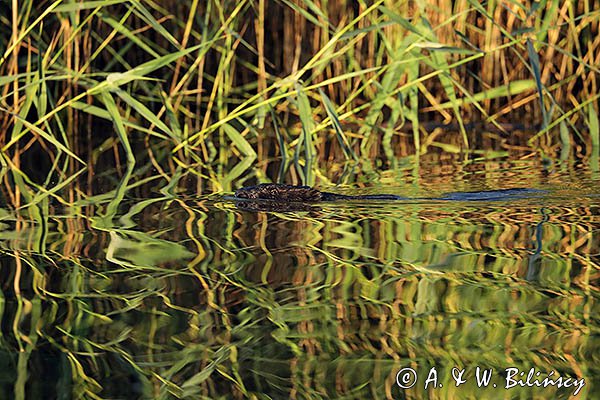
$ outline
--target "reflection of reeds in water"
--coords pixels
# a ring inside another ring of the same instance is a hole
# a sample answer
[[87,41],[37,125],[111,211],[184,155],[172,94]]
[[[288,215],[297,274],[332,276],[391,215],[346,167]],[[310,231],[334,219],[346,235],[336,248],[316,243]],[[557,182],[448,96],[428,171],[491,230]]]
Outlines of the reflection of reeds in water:
[[[229,144],[235,148],[235,155],[251,161],[278,154],[287,158],[324,159],[332,155],[345,159],[425,153],[433,147],[456,152],[463,148],[488,149],[506,140],[555,152],[557,143],[563,146],[598,144],[598,35],[597,0],[562,2],[489,3],[436,1],[424,8],[415,3],[389,4],[381,0],[368,5],[335,1],[322,4],[312,2],[216,1],[181,3],[169,0],[158,2],[103,1],[81,5],[55,1],[51,5],[27,0],[7,3],[8,16],[2,19],[1,42],[7,44],[0,57],[0,122],[3,151],[10,155],[1,164],[24,169],[38,183],[56,180],[47,170],[66,179],[86,163],[91,168],[98,159],[109,158],[122,165],[142,156],[135,143],[138,138],[163,144],[163,150],[150,155],[158,171],[166,167],[160,161],[172,150],[179,165],[208,164],[217,159],[223,162],[230,157]],[[530,134],[516,140],[515,129],[529,126]],[[231,171],[221,184],[226,186],[244,170]],[[272,138],[278,139],[279,151],[270,147]],[[65,159],[77,160],[82,161],[68,167]],[[272,134],[267,135],[264,128],[273,126]],[[44,157],[26,155],[42,151]],[[449,122],[453,129],[440,129]]]
[[[6,359],[21,366],[6,376],[15,392],[43,393],[45,384],[28,378],[36,371],[55,374],[60,391],[120,397],[145,393],[145,397],[234,395],[244,397],[260,393],[301,398],[320,396],[399,397],[394,375],[402,366],[413,366],[421,373],[436,365],[447,380],[452,366],[479,366],[499,371],[509,366],[558,372],[587,378],[590,399],[598,391],[591,380],[597,375],[597,336],[598,259],[597,211],[592,203],[536,205],[528,200],[512,204],[392,203],[385,205],[327,205],[316,211],[289,213],[244,212],[222,202],[176,198],[165,196],[141,204],[122,197],[118,205],[111,202],[114,196],[98,200],[99,211],[88,212],[87,207],[63,210],[56,204],[41,204],[26,211],[4,212],[2,276],[2,345]],[[438,397],[481,393],[472,384],[456,389],[446,380]],[[551,387],[537,393],[561,397],[565,392]],[[514,389],[514,393],[527,397],[531,388]],[[416,388],[405,395],[421,397],[426,393]],[[540,247],[540,261],[530,262]]]
[[[545,223],[544,233],[555,238],[544,241],[543,279],[527,281],[527,259],[533,252],[532,236],[535,228],[531,210],[502,208],[502,214],[517,218],[524,215],[524,221],[517,225],[491,213],[469,211],[465,218],[456,209],[452,226],[441,226],[435,219],[447,213],[428,210],[429,216],[403,214],[397,220],[388,216],[383,222],[375,218],[347,225],[344,221],[328,221],[321,231],[324,238],[328,229],[343,237],[346,244],[327,246],[335,237],[321,244],[332,251],[326,254],[328,262],[293,270],[293,275],[286,280],[296,295],[293,302],[288,299],[278,314],[285,338],[295,338],[301,345],[296,384],[303,390],[314,390],[323,382],[335,382],[349,391],[363,384],[367,387],[363,393],[383,393],[393,387],[393,373],[406,364],[435,365],[447,368],[445,377],[454,364],[488,367],[500,371],[507,365],[527,366],[533,359],[538,368],[576,375],[589,367],[573,360],[593,358],[596,350],[590,328],[590,307],[598,295],[589,293],[589,269],[598,269],[594,262],[575,272],[571,264],[579,251],[563,247],[560,218]],[[305,230],[301,221],[297,227],[286,230],[280,225],[265,236],[280,240],[292,231]],[[572,240],[598,248],[598,240],[587,230]],[[376,237],[376,231],[395,233],[379,240],[374,247],[364,246],[363,239]],[[412,260],[413,268],[394,265],[397,260]],[[271,276],[276,280],[290,270],[284,261],[281,274]],[[384,251],[394,246],[402,251],[396,254]],[[274,255],[273,266],[285,257]],[[254,279],[257,283],[263,276],[256,275]],[[331,386],[324,385],[324,390],[333,390]],[[479,390],[471,385],[473,395]],[[550,212],[561,213],[560,207]]]

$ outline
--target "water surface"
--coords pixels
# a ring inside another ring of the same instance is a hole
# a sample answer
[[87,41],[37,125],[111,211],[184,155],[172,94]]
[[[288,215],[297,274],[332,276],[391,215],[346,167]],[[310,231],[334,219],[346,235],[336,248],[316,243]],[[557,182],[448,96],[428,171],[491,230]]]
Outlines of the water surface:
[[[600,206],[598,169],[579,166],[544,168],[532,160],[484,160],[372,171],[339,176],[340,186],[321,181],[319,188],[340,193],[390,193],[411,197],[434,197],[447,192],[527,187],[544,190],[543,195],[520,199],[466,202],[456,201],[340,202],[317,204],[303,210],[284,212],[260,212],[241,209],[220,194],[198,196],[190,186],[156,180],[137,186],[132,181],[68,206],[49,198],[17,211],[8,206],[1,210],[2,278],[0,312],[2,318],[0,398],[71,398],[75,392],[83,397],[120,398],[500,398],[570,398],[575,387],[505,387],[507,367],[540,372],[539,381],[555,370],[554,376],[585,380],[579,398],[599,397],[600,356],[599,321]],[[415,386],[401,390],[396,381],[398,371],[411,367],[420,377]],[[493,370],[493,381],[486,387],[478,388],[474,376],[476,367]],[[452,368],[466,369],[467,382],[456,388]],[[424,389],[424,382],[435,366],[439,387]]]

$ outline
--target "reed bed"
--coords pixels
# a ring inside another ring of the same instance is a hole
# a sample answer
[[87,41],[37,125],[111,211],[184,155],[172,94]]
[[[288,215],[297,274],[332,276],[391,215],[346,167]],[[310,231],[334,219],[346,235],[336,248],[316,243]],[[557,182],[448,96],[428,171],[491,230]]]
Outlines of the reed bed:
[[[589,152],[599,144],[598,112],[600,49],[600,5],[597,0],[526,2],[433,1],[365,2],[292,0],[220,1],[64,1],[2,0],[0,22],[0,121],[3,164],[20,169],[20,158],[28,151],[45,152],[55,174],[71,175],[83,165],[92,166],[101,154],[112,151],[115,162],[133,164],[137,154],[131,142],[160,143],[173,154],[160,158],[182,166],[205,165],[236,157],[251,165],[253,159],[276,156],[310,166],[316,157],[344,160],[426,153],[433,146],[452,152],[503,148],[518,128],[530,132],[515,144],[554,154],[557,147],[582,146]],[[307,166],[303,181],[314,181]]]

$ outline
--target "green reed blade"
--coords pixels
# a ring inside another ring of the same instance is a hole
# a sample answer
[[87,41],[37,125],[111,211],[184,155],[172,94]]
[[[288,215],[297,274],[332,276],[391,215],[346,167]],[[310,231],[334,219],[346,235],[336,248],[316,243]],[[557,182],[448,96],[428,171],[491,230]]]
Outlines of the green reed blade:
[[131,30],[124,24],[124,21],[118,21],[110,16],[103,14],[99,14],[100,18],[117,32],[121,34],[127,38],[132,43],[136,44],[139,48],[143,50],[156,59],[160,57],[159,53],[158,53],[148,44],[144,42],[144,39],[139,37]]
[[137,112],[149,122],[157,127],[165,133],[174,139],[178,139],[177,135],[163,122],[157,117],[155,112],[152,111],[142,103],[123,90],[118,89],[113,92],[133,108]]
[[482,51],[477,51],[464,48],[446,45],[436,42],[428,42],[425,41],[414,44],[415,48],[425,49],[431,51],[431,52],[450,53],[454,55],[459,54],[471,55],[478,54],[482,53]]
[[55,8],[53,12],[64,12],[69,13],[99,7],[106,7],[111,5],[120,4],[126,4],[130,3],[130,0],[95,0],[91,1],[84,1],[75,3],[71,3],[63,4]]
[[282,164],[286,163],[288,155],[288,149],[285,143],[285,139],[284,139],[283,135],[278,126],[278,121],[274,111],[273,107],[269,105],[269,111],[270,113],[274,131],[279,147],[282,160]]
[[[448,98],[453,110],[455,118],[459,125],[459,129],[462,136],[464,147],[469,149],[469,142],[462,117],[457,100],[457,95],[453,81],[448,72],[442,72],[438,77],[446,95]],[[449,66],[447,61],[442,54],[433,51],[431,55],[432,60],[431,64],[436,70],[449,71]]]
[[340,121],[335,108],[326,94],[320,89],[319,90],[320,94],[327,114],[333,126],[340,145],[346,157],[347,158],[358,159],[341,127]]
[[180,47],[180,45],[176,38],[162,25],[157,21],[149,10],[145,7],[142,4],[139,0],[135,0],[131,2],[131,3],[134,8],[134,13],[140,17],[140,19],[144,21],[163,37],[167,39],[172,45],[178,48]]
[[[304,8],[298,4],[289,0],[283,0],[281,1],[297,13],[303,16],[308,21],[312,23],[313,25],[328,29],[328,25],[320,21],[311,14]],[[315,6],[310,0],[308,0],[303,3],[310,6],[308,7],[325,21],[329,21],[328,20],[319,7]]]
[[581,111],[586,107],[592,104],[600,99],[600,94],[591,97],[582,102],[582,103],[566,112],[559,117],[552,121],[548,126],[541,130],[528,140],[528,144],[530,145],[536,141],[540,137],[559,124],[563,121],[567,121],[570,116]]
[[[44,115],[46,112],[48,97],[45,75],[46,73],[42,56],[42,52],[40,51],[37,56],[38,82],[39,87],[38,88],[39,96],[36,102],[36,107],[40,115]],[[42,42],[39,38],[37,45],[40,50],[44,48],[44,44]],[[40,25],[40,38],[43,27],[43,22]]]
[[536,84],[534,80],[529,79],[527,80],[518,80],[510,82],[506,85],[500,86],[470,95],[464,98],[456,99],[452,102],[449,101],[438,105],[437,108],[451,108],[455,104],[459,106],[462,106],[482,101],[516,95],[531,91],[531,90],[536,88]]
[[407,31],[417,36],[422,36],[422,35],[418,28],[406,18],[405,18],[386,6],[381,6],[377,8],[380,11],[389,18],[389,19],[403,28]]
[[22,73],[4,76],[0,76],[0,86],[4,86],[14,82],[15,81],[20,80],[24,78],[32,77],[38,73],[36,72],[24,72]]
[[[106,110],[97,106],[92,105],[76,101],[71,103],[70,107],[74,109],[79,110],[96,117],[108,120],[112,120],[111,114]],[[159,138],[163,140],[168,140],[168,136],[163,135],[153,130],[150,130],[134,123],[126,120],[123,121],[124,126],[147,134]]]
[[160,57],[158,57],[152,60],[137,66],[131,70],[123,73],[117,72],[109,74],[106,79],[108,83],[114,87],[122,85],[137,79],[142,79],[152,72],[167,65],[180,58],[208,45],[206,42],[183,50]]
[[[566,124],[563,120],[559,127],[561,146],[560,161],[564,161],[568,160],[570,154],[571,148],[571,138]],[[566,165],[563,164],[563,168],[566,168]]]
[[22,129],[25,124],[26,127],[27,123],[26,120],[34,100],[37,99],[37,85],[33,86],[28,86],[25,91],[26,96],[24,101],[22,105],[18,116],[16,115],[14,116],[15,120],[10,136],[11,140],[3,147],[3,151],[7,149],[15,143],[17,143],[28,131]]
[[83,168],[70,175],[65,179],[53,184],[51,188],[49,189],[44,188],[37,185],[33,185],[37,188],[37,191],[34,196],[22,207],[30,207],[35,205],[51,196],[61,199],[64,202],[68,202],[57,195],[61,192],[60,191],[68,187],[84,172],[86,171],[86,168]]
[[599,121],[598,114],[591,102],[588,106],[588,123],[590,131],[591,143],[592,141],[592,146],[596,147],[600,147],[600,126]]
[[530,63],[531,68],[533,73],[537,88],[539,98],[540,108],[543,116],[542,129],[546,128],[549,122],[547,112],[544,103],[544,90],[543,85],[541,79],[540,64],[540,60],[531,40],[528,37],[527,42],[527,47]]
[[[296,154],[300,154],[298,153],[304,149],[306,165],[305,167],[306,171],[310,171],[316,155],[316,149],[313,142],[312,133],[314,130],[314,121],[312,115],[312,111],[309,100],[304,88],[297,81],[295,84],[297,99],[297,104],[301,123],[302,133],[300,137],[302,139],[298,142],[298,146],[296,150]],[[309,178],[312,174],[305,172],[306,183],[311,185],[312,181]]]
[[[404,112],[406,117],[412,124],[413,141],[418,155],[421,151],[421,146],[419,126],[419,118],[418,111],[419,105],[418,90],[417,86],[412,85],[407,89],[408,95],[407,95],[410,107],[407,107]],[[418,80],[419,76],[419,63],[412,63],[406,67],[407,75],[407,82],[414,82]]]
[[222,127],[228,137],[237,148],[241,151],[244,156],[252,159],[256,159],[257,155],[251,144],[232,126],[229,124],[224,124]]
[[[50,135],[41,129],[27,121],[18,116],[13,114],[13,117],[19,122],[23,124],[26,128],[30,130],[35,134],[40,136],[59,150],[65,153],[79,162],[83,164],[87,164],[54,137],[55,136]],[[2,147],[2,151],[5,151],[11,147],[19,140],[23,133],[21,133],[16,137],[11,139],[7,144]],[[4,109],[0,106],[0,111],[3,111],[12,114],[9,110]]]
[[181,128],[178,121],[177,115],[169,98],[165,92],[161,90],[160,94],[168,117],[171,128],[170,132],[172,132],[171,136],[175,141],[175,143],[181,143],[183,136]]
[[126,157],[128,166],[135,164],[135,157],[130,145],[126,129],[125,129],[122,118],[115,102],[111,95],[108,91],[104,91],[100,94],[100,98],[103,102],[106,108],[110,115],[116,130],[118,136],[120,140],[124,150]]
[[542,43],[547,39],[548,32],[551,26],[556,19],[558,8],[560,1],[558,0],[551,0],[550,7],[544,11],[544,18],[541,20],[541,24],[537,30],[536,34],[536,38],[537,42]]

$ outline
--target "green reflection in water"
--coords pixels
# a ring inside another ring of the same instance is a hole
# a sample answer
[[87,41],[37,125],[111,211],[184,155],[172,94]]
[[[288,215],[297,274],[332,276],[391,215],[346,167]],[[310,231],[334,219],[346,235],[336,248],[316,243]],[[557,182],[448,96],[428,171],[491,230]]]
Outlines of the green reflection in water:
[[[2,398],[232,398],[498,398],[569,398],[575,388],[502,387],[506,367],[540,371],[543,379],[552,369],[560,376],[586,379],[580,398],[598,397],[599,358],[598,317],[600,199],[554,182],[548,182],[549,196],[508,202],[444,202],[332,203],[297,212],[248,212],[223,199],[176,194],[178,176],[156,196],[139,201],[126,181],[107,196],[66,208],[45,199],[26,209],[0,211],[1,283],[0,389]],[[446,179],[433,189],[385,185],[372,190],[417,195],[473,188],[461,183],[450,187]],[[419,375],[418,385],[402,391],[396,384],[396,373],[409,366]],[[478,388],[474,379],[476,366],[494,371],[497,387]],[[442,387],[425,390],[423,384],[431,368],[436,366]],[[452,367],[466,368],[467,383],[457,388],[452,378]],[[488,169],[488,179],[494,179],[496,171]]]

